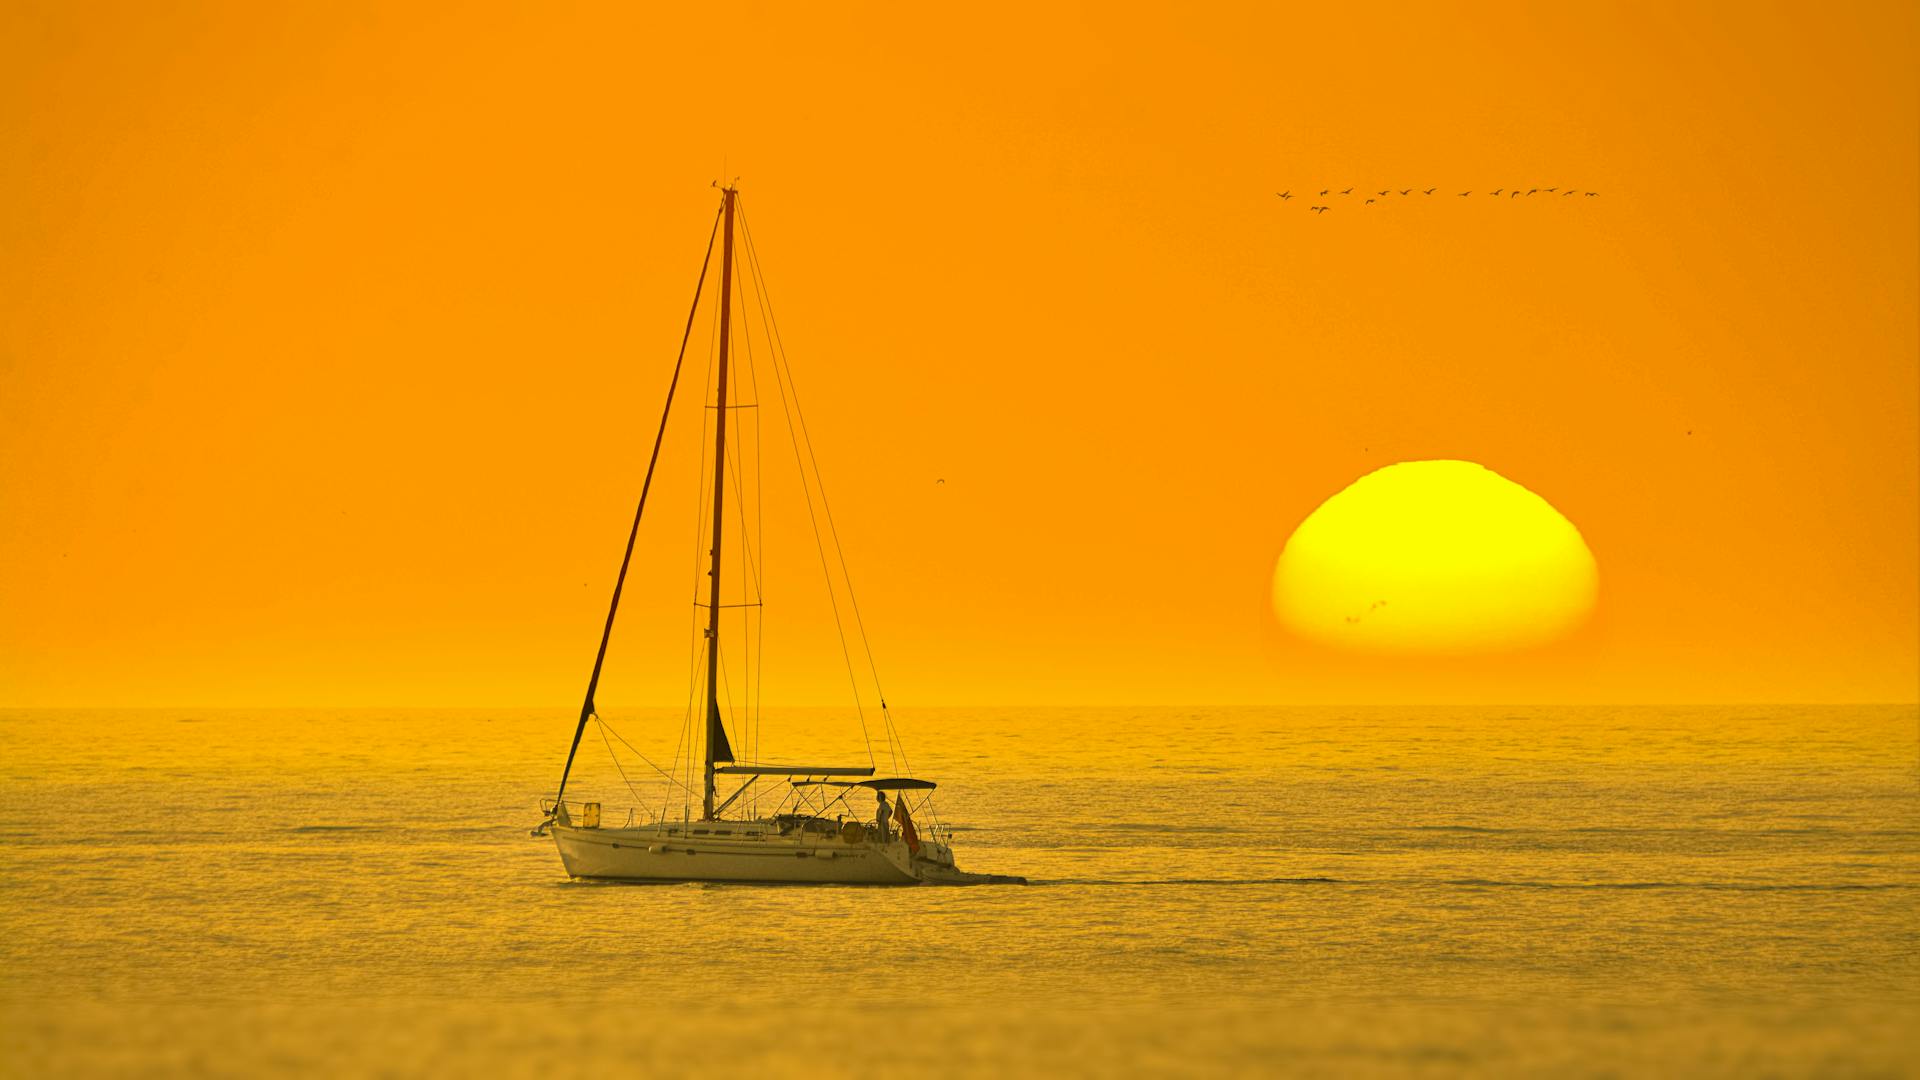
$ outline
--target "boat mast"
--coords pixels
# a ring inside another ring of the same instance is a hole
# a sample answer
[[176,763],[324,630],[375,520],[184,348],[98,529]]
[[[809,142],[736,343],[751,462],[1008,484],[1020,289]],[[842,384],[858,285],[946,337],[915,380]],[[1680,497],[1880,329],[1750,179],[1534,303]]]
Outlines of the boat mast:
[[707,728],[703,796],[703,820],[715,819],[715,762],[734,760],[722,721],[718,687],[720,635],[722,543],[728,399],[728,374],[736,188],[729,186],[723,189],[723,250],[716,409],[715,467],[713,487],[712,535],[707,637]]

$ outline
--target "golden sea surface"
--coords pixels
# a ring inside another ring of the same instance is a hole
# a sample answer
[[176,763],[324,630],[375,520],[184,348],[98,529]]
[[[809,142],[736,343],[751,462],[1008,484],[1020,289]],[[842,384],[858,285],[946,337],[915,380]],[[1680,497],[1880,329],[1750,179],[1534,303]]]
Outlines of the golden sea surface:
[[[1031,886],[910,889],[569,883],[550,841],[529,838],[572,731],[568,710],[0,711],[0,1073],[7,1076],[692,1074],[785,1075],[1256,1074],[1903,1075],[1920,1065],[1920,713],[1914,706],[1416,709],[1256,708],[933,709],[900,715],[919,775],[933,776],[962,868],[1029,876]],[[671,754],[678,712],[609,709],[615,727],[645,752]],[[625,806],[624,785],[590,731],[575,794]],[[766,757],[831,746],[776,746],[776,731],[827,730],[837,713],[769,712]]]

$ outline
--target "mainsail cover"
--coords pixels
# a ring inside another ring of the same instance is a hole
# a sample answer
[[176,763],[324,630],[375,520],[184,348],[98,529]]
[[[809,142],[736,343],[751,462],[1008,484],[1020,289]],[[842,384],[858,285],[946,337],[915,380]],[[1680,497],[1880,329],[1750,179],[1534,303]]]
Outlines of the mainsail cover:
[[728,739],[717,703],[709,701],[707,739],[711,749],[710,758],[716,762],[733,762],[735,758]]

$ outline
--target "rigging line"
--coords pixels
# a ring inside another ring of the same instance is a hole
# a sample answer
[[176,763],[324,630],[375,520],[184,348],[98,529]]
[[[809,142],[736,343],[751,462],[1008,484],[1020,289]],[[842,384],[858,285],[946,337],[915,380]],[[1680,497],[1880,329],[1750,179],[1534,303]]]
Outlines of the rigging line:
[[[896,770],[905,762],[905,749],[891,720],[870,639],[866,632],[842,544],[839,538],[821,473],[799,401],[790,363],[785,357],[784,344],[759,262],[756,247],[743,208],[737,207],[748,256],[749,270],[755,277],[763,317],[767,322],[774,349],[772,354],[777,382],[784,366],[783,406],[789,389],[792,396],[792,417],[797,417],[800,437],[805,441],[808,459],[812,463],[814,479],[842,570],[842,576],[856,620],[856,627],[869,662],[870,672],[874,680],[888,739],[888,748]],[[906,775],[911,775],[909,762]],[[811,500],[809,496],[809,509],[811,515]]]
[[[708,495],[711,483],[709,471],[707,467],[712,425],[719,414],[712,410],[703,410],[698,480],[696,485],[698,492],[693,539],[692,581],[695,601],[699,599],[701,565],[707,553],[702,546],[706,532]],[[709,342],[709,359],[702,398],[714,395],[718,347],[720,310],[716,304],[713,314]],[[700,628],[697,616],[692,623],[695,629]]]
[[[864,709],[857,680],[853,675],[850,651],[845,640],[844,621],[839,614],[836,589],[824,551],[824,544],[812,502],[812,488],[809,484],[805,462],[800,453],[794,420],[794,406],[788,403],[786,385],[781,376],[781,360],[774,336],[775,328],[769,330],[767,339],[770,344],[769,354],[783,406],[795,455],[797,469],[806,499],[820,557],[825,581],[856,703],[871,758],[871,738],[865,732]],[[756,305],[760,308],[764,327],[768,322],[768,306],[764,284],[764,276],[758,264],[757,253],[749,236],[746,240],[748,270],[756,283]],[[741,214],[743,234],[746,227],[743,209]],[[817,470],[813,485],[818,484]]]
[[670,415],[672,401],[680,376],[684,359],[721,218],[716,217],[690,309],[666,398],[665,405],[617,578],[579,719],[556,795],[556,803],[561,802],[574,758],[587,721],[596,711],[595,697],[626,576]]
[[623,766],[607,738],[607,728],[603,720],[595,715],[596,726],[600,732],[609,754],[636,805],[641,802],[641,797],[625,773]]
[[[689,690],[689,697],[681,728],[676,740],[674,757],[672,761],[672,772],[668,774],[669,780],[676,786],[684,789],[686,785],[680,783],[677,777],[683,749],[687,747],[692,726],[694,683],[697,678],[698,651],[697,647],[691,647],[692,656],[690,660],[688,680]],[[665,819],[674,791],[669,787],[663,800],[661,818]],[[689,758],[692,752],[688,749]]]
[[[701,566],[707,553],[703,548],[703,539],[706,534],[707,506],[711,480],[707,465],[711,430],[717,414],[710,406],[703,410],[699,457],[696,484],[697,494],[692,546],[691,578],[694,598],[697,603],[700,595]],[[711,316],[709,340],[709,358],[703,386],[703,402],[714,395],[719,332],[720,305],[715,305]],[[695,632],[699,630],[700,622],[696,613],[691,624]]]
[[[759,761],[765,719],[762,704],[764,696],[765,622],[764,593],[765,558],[764,549],[756,546],[758,562],[754,571],[759,604],[743,612],[743,642],[747,650],[744,680],[744,706],[751,721],[747,747],[754,760]],[[756,480],[756,534],[760,533],[763,508],[760,492],[764,485],[764,473],[760,466],[761,456],[758,447],[759,432],[756,424],[755,470]],[[758,786],[752,790],[750,808],[757,816],[761,792]],[[756,542],[764,538],[757,535]]]
[[[744,425],[736,427],[736,451],[731,460],[736,508],[740,521],[740,563],[744,596],[751,595],[756,601],[761,598],[754,556],[754,541],[748,529],[750,520],[745,507],[747,465]],[[735,714],[736,730],[743,736],[743,744],[751,753],[753,725],[751,689],[753,670],[753,643],[749,612],[742,615],[741,633],[744,652],[742,701],[747,706],[744,717]],[[745,355],[745,366],[750,373],[753,365],[750,336],[744,319],[740,328],[740,347],[733,358],[738,361]],[[742,277],[735,286],[744,311],[745,283]],[[729,714],[734,714],[734,705],[727,685]],[[732,388],[737,395],[743,388],[737,380]]]
[[813,468],[813,475],[841,567],[842,574],[856,618],[856,624],[884,710],[884,691],[879,677],[870,639],[865,631],[849,569],[824,485],[824,479],[797,394],[797,383],[792,375],[790,359],[785,356],[784,344],[757,256],[757,251],[742,207],[740,211],[742,232],[746,240],[751,271],[755,274],[763,318],[769,325],[769,333],[775,346],[776,375],[783,363],[785,370],[785,384],[792,396],[792,412],[798,419],[799,434],[806,447],[807,457]]
[[[751,747],[756,760],[763,760],[764,722],[765,611],[765,520],[764,428],[761,411],[753,411],[755,472],[759,480],[755,489],[756,515],[755,533],[761,564],[757,581],[761,608],[753,613],[755,646],[753,711],[756,718]],[[754,390],[756,401],[760,401],[756,360],[748,366],[749,381]],[[757,816],[762,792],[755,787],[753,809]]]
[[[683,813],[690,813],[695,743],[694,716],[695,702],[704,685],[700,677],[703,637],[698,608],[690,609],[688,699],[673,767],[677,775],[684,748],[688,781],[679,785],[686,795],[683,801]],[[703,409],[699,459],[696,486],[698,490],[692,547],[691,579],[697,604],[703,555],[702,542],[706,533],[708,494],[711,482],[707,467],[709,435],[719,413],[710,409]],[[710,323],[709,354],[703,398],[714,395],[717,364],[721,305],[714,305]],[[720,212],[724,220],[724,205]]]
[[[699,666],[702,648],[702,640],[698,632],[698,608],[693,610],[694,625],[689,631],[689,656],[687,682],[687,695],[681,727],[676,737],[674,756],[671,765],[675,786],[685,788],[678,778],[684,753],[690,774],[693,749],[692,744],[693,715],[699,686]],[[662,814],[664,818],[669,808],[673,792],[670,788],[663,803]]]
[[[743,497],[738,489],[742,486],[742,467],[737,459],[729,460],[732,467],[736,491],[736,506],[741,516],[742,526],[742,567],[748,566],[748,560],[752,554],[753,546],[745,537],[745,524],[747,520]],[[757,600],[761,598],[757,572],[751,575],[749,579],[754,587],[754,593]],[[723,605],[721,607],[744,606],[750,605]],[[696,603],[706,607],[706,604],[696,599]]]
[[[761,737],[763,732],[765,594],[764,499],[765,489],[763,427],[758,407],[753,410],[753,465],[755,506],[752,549],[757,554],[753,561],[753,583],[759,612],[749,611],[744,615],[743,638],[748,650],[745,673],[748,714],[752,721],[747,736],[748,751],[754,760],[760,760]],[[745,347],[747,380],[756,404],[762,400],[757,378],[757,360],[751,348],[750,321],[743,318],[741,329]],[[747,275],[741,275],[739,286],[742,310],[746,310]],[[756,786],[749,798],[756,815],[761,793]],[[745,456],[742,452],[740,469],[746,471]],[[736,193],[736,213],[740,207]],[[741,536],[746,537],[744,523]]]
[[[755,540],[761,563],[757,578],[758,599],[761,605],[757,612],[748,612],[754,627],[753,713],[755,721],[750,743],[750,751],[756,760],[764,760],[760,756],[764,722],[764,631],[765,627],[764,504],[764,474],[763,429],[758,408],[753,411],[754,437],[754,469],[757,481],[755,488]],[[749,380],[758,402],[756,365],[748,363]],[[756,786],[752,796],[752,810],[758,816],[760,792]]]
[[[790,378],[790,370],[786,379],[782,378],[778,351],[770,354],[785,416],[788,420],[790,439],[793,447],[826,584],[830,602],[856,706],[856,710],[871,763],[877,764],[860,694],[859,685],[855,674],[826,554],[817,516],[813,506],[812,492],[807,482],[805,461],[801,458],[799,440],[794,419],[797,402],[790,406],[786,385]],[[749,272],[759,279],[758,262],[749,232],[742,216],[742,225]],[[764,300],[764,283],[757,290]]]
[[[744,505],[744,454],[736,454],[730,461],[733,471],[736,505],[741,517],[743,568],[749,568],[754,546],[746,540],[746,525],[748,520]],[[751,379],[752,365],[751,340],[743,321],[741,332],[742,346],[747,355],[747,367]],[[756,569],[750,578],[756,599],[764,600]],[[744,281],[736,282],[740,290],[740,302],[744,310],[745,302]]]
[[[744,504],[748,486],[744,479],[749,472],[743,426],[740,430],[743,442],[733,460],[737,509],[740,514],[743,580],[750,583],[756,606],[765,606],[764,483],[762,428],[757,407],[753,414],[755,434],[752,441],[755,513],[750,519]],[[765,611],[748,613],[743,617],[742,636],[744,652],[743,681],[744,734],[748,751],[757,760],[764,719],[759,704],[763,698],[764,642]],[[747,387],[758,403],[757,360],[752,343],[750,320],[744,318],[739,326],[741,349],[735,359],[744,359]],[[738,298],[743,314],[747,309],[748,274],[737,277]],[[752,798],[757,804],[757,788]]]
[[776,375],[784,362],[786,383],[793,395],[793,413],[798,417],[800,433],[813,466],[814,477],[842,571],[842,576],[856,620],[856,626],[875,684],[887,737],[890,756],[897,771],[904,765],[904,775],[912,775],[905,744],[892,720],[878,672],[870,637],[864,627],[864,618],[858,603],[843,545],[839,537],[824,483],[797,394],[797,387],[778,327],[770,296],[766,290],[750,228],[741,208],[741,225],[757,287],[761,295],[763,319],[770,323],[770,334],[773,339]]
[[676,739],[674,759],[668,777],[670,784],[663,796],[661,811],[662,821],[667,818],[676,788],[683,789],[687,786],[678,779],[679,763],[686,736],[686,726],[683,725],[682,733]]
[[652,768],[670,783],[679,784],[673,775],[662,769],[601,717],[596,716],[595,720],[603,729],[603,733],[609,732],[647,765]]
[[[744,505],[742,469],[739,459],[741,455],[735,454],[731,463],[733,467],[736,508],[741,518],[740,539],[740,562],[743,585],[750,585],[753,580],[753,571],[750,563],[751,547],[746,527],[747,519]],[[743,645],[748,651],[749,672],[751,661],[751,640],[748,634],[745,620],[749,616],[743,615],[742,631]],[[741,726],[739,717],[735,715],[736,729],[746,735],[746,729]],[[732,702],[729,696],[729,712],[732,713]],[[722,608],[732,607],[723,603]]]
[[[733,471],[736,507],[741,521],[742,572],[748,576],[745,580],[753,586],[751,591],[757,598],[759,589],[751,567],[752,545],[747,539],[747,525],[749,521],[745,507],[745,484],[746,466],[744,462],[745,453],[735,453],[730,463]],[[735,359],[740,359],[740,353],[745,353],[747,369],[751,372],[752,360],[751,341],[743,321],[740,336],[741,349],[736,352]],[[740,304],[745,305],[744,282],[736,282],[736,288],[740,290]],[[737,448],[744,451],[744,432],[736,425],[736,431],[742,434],[742,444]]]

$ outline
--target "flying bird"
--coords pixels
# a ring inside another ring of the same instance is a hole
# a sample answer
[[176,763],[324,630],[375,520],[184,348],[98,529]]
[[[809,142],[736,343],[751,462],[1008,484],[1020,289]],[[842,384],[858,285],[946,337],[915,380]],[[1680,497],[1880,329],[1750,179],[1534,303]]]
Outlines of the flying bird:
[[1338,194],[1345,195],[1350,195],[1354,189],[1350,187],[1342,191]]
[[1504,189],[1497,189],[1491,193],[1492,196],[1497,197],[1501,195]]
[[1330,193],[1330,189],[1324,189],[1318,194],[1321,196],[1326,196]]
[[1406,189],[1399,192],[1403,196],[1409,195],[1413,189]]
[[1285,200],[1292,198],[1290,191],[1277,193],[1279,197]]
[[1370,205],[1374,204],[1376,200],[1372,198],[1365,199],[1364,205]]
[[1597,195],[1598,192],[1588,191],[1584,194],[1589,197],[1593,197]]
[[1535,193],[1540,189],[1530,189],[1527,193],[1528,197]]
[[1378,191],[1376,195],[1384,197],[1389,194],[1391,189]]
[[1509,193],[1509,197],[1518,197],[1521,193],[1516,189]]
[[1323,205],[1310,208],[1313,212],[1319,213],[1323,213],[1329,209],[1331,208]]
[[1429,196],[1433,194],[1436,188],[1428,188],[1430,189],[1425,189],[1424,194]]
[[1470,191],[1466,191],[1459,193],[1460,197],[1470,196],[1473,193]]
[[1579,193],[1576,190],[1570,189],[1562,194],[1562,197],[1571,196]]
[[1556,192],[1558,190],[1557,187],[1550,187],[1543,189],[1550,193]]
[[943,478],[939,478],[935,480],[937,485],[944,485],[945,482]]

